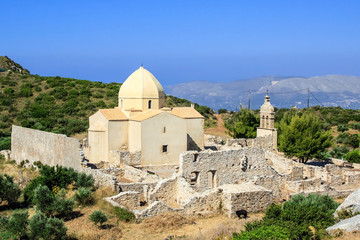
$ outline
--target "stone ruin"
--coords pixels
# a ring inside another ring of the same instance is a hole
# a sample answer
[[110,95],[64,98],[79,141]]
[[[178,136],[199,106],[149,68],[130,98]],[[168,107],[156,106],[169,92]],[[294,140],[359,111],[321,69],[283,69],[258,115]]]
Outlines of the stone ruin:
[[[28,165],[40,160],[43,164],[54,165],[58,164],[67,167],[72,167],[80,171],[93,175],[98,186],[109,186],[119,194],[105,199],[114,206],[121,206],[133,211],[137,218],[155,216],[164,212],[172,211],[187,215],[210,215],[222,213],[230,217],[235,217],[235,211],[243,209],[249,212],[256,212],[265,210],[267,206],[274,202],[281,202],[298,193],[312,193],[327,194],[334,197],[346,196],[359,187],[360,179],[360,165],[348,163],[337,159],[331,159],[325,163],[317,163],[301,164],[292,159],[288,159],[273,151],[273,141],[270,135],[251,139],[230,139],[223,145],[209,137],[205,151],[189,151],[179,154],[179,166],[168,165],[139,167],[129,166],[125,160],[116,164],[107,162],[93,164],[88,162],[85,157],[80,142],[75,139],[61,135],[13,126],[12,139],[12,149],[10,157],[18,163],[28,160]],[[0,153],[9,158],[10,151],[3,151]]]

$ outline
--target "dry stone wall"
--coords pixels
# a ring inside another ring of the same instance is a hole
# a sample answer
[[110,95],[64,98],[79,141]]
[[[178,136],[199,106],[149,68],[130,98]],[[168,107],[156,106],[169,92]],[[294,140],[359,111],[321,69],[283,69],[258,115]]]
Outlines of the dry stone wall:
[[202,191],[226,184],[233,184],[250,181],[256,176],[273,175],[277,174],[266,162],[264,149],[251,147],[253,148],[242,148],[234,150],[213,151],[193,152],[187,152],[180,155],[180,161],[179,172],[190,184],[196,191]]
[[31,129],[13,125],[12,127],[11,142],[11,157],[18,163],[27,160],[32,164],[37,161],[39,161],[47,165],[53,166],[60,165],[66,167],[70,167],[80,171],[83,154],[81,147],[81,143],[76,139],[68,137],[66,135],[47,132]]

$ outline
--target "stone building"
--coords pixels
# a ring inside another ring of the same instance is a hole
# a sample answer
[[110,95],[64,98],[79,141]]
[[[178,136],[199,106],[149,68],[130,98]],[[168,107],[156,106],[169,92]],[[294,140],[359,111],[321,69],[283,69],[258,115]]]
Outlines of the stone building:
[[274,149],[272,150],[276,150],[277,142],[277,129],[274,128],[274,121],[275,117],[274,108],[271,104],[269,94],[268,96],[268,92],[265,97],[265,101],[263,105],[261,106],[260,111],[260,127],[257,128],[257,137],[270,136],[268,135],[272,136]]
[[101,109],[94,114],[89,118],[88,141],[85,151],[86,156],[91,162],[96,163],[101,161],[117,163],[120,164],[121,156],[126,156],[130,159],[126,163],[130,165],[148,166],[151,165],[178,165],[178,161],[180,152],[190,150],[202,150],[204,146],[203,136],[204,132],[203,128],[204,122],[203,116],[192,107],[185,107],[165,108],[165,94],[162,86],[158,80],[148,71],[144,67],[140,67],[139,69],[132,73],[122,85],[119,92],[119,106],[112,109]]

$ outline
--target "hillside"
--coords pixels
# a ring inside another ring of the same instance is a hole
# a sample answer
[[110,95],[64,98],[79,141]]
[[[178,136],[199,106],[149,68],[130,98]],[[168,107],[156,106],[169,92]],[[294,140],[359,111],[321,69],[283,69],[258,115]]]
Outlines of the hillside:
[[[7,57],[0,57],[0,150],[9,148],[10,142],[11,125],[14,124],[30,128],[65,134],[69,136],[87,131],[88,125],[88,117],[101,108],[112,108],[118,105],[118,93],[121,83],[110,83],[94,82],[69,78],[64,78],[57,76],[53,77],[33,75],[27,70]],[[183,106],[190,106],[190,101],[170,96],[166,96],[166,107]],[[207,107],[195,104],[196,109],[206,117],[206,122],[209,126],[214,122],[211,109]]]

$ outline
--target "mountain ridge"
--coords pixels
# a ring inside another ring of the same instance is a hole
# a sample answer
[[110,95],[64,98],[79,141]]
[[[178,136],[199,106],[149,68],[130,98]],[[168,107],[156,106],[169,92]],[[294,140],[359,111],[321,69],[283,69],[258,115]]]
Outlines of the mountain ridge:
[[308,77],[290,77],[266,76],[223,83],[216,82],[210,86],[206,85],[207,81],[196,81],[178,84],[166,87],[168,94],[198,102],[200,105],[205,103],[214,109],[225,108],[233,110],[242,104],[247,106],[248,102],[249,89],[251,91],[252,107],[259,108],[263,102],[264,95],[268,90],[272,99],[272,103],[278,107],[289,107],[294,106],[302,108],[306,107],[307,97],[307,89],[310,89],[310,98],[312,105],[335,106],[340,106],[346,108],[360,108],[360,101],[358,97],[360,93],[360,76],[348,75],[329,74],[327,75]]

